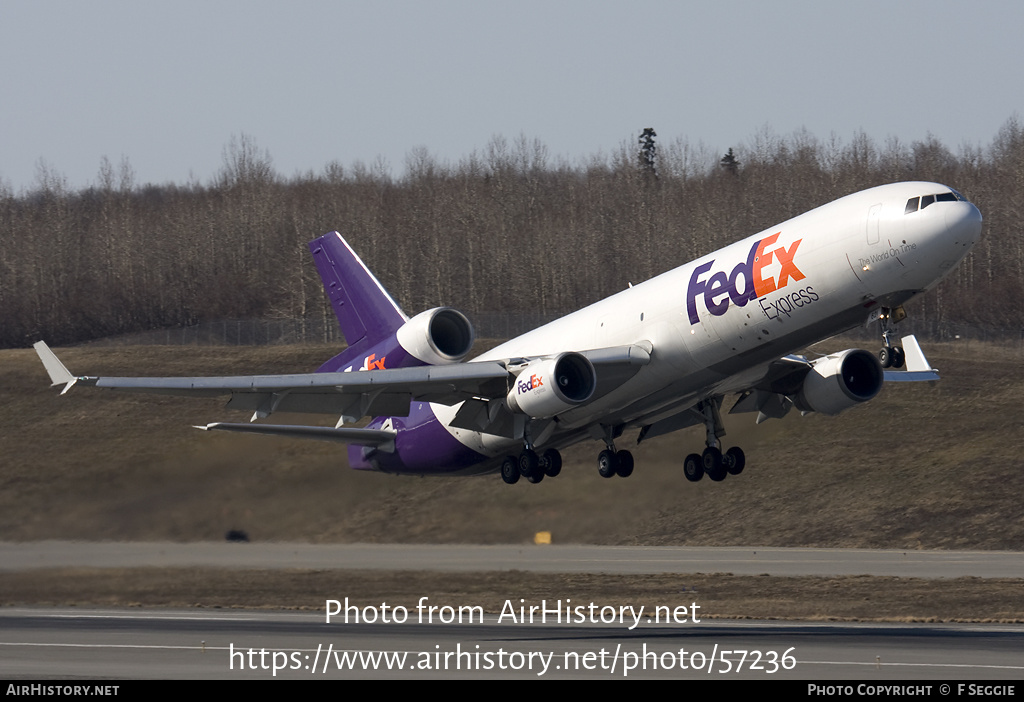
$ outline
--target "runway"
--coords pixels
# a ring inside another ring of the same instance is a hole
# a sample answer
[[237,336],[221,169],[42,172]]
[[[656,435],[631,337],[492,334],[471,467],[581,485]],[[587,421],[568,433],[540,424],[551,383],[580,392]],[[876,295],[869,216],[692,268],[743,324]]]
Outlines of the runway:
[[511,623],[490,615],[481,623],[454,625],[416,623],[414,612],[405,624],[327,624],[323,612],[67,610],[12,609],[0,612],[0,678],[227,679],[483,678],[698,679],[905,680],[1019,680],[1024,674],[1024,632],[1018,626],[785,623],[718,621],[693,624],[625,626]]
[[[644,608],[624,593],[614,601],[574,612],[550,593],[551,601],[530,600],[548,612],[514,611],[493,612],[438,611],[425,618],[413,603],[386,613],[373,603],[349,617],[335,616],[329,624],[324,611],[292,612],[216,609],[9,608],[0,610],[0,679],[91,678],[212,679],[427,678],[629,678],[844,680],[1019,680],[1024,674],[1024,626],[1008,624],[908,624],[736,621],[701,618],[695,610],[674,618]],[[823,549],[552,546],[375,545],[371,544],[86,543],[54,542],[0,543],[0,570],[11,572],[50,568],[205,567],[227,569],[391,570],[641,574],[652,573],[732,573],[738,575],[879,575],[921,578],[1024,578],[1024,554],[1005,552],[942,552]]]
[[736,575],[815,576],[865,575],[928,578],[1024,578],[1024,552],[988,551],[915,551],[846,549],[707,547],[648,547],[565,545],[492,545],[359,544],[108,542],[45,541],[20,543],[0,541],[0,572],[59,567],[204,567],[250,569],[328,569],[425,570],[458,572],[519,570],[537,572],[643,574],[652,573],[731,573]]

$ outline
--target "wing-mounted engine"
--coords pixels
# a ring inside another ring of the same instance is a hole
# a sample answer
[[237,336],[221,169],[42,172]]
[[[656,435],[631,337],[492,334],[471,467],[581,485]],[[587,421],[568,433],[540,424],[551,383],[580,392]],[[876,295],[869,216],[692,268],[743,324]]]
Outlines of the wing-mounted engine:
[[514,412],[519,412],[533,418],[549,418],[587,401],[593,396],[597,383],[597,375],[592,363],[580,353],[568,352],[553,357],[533,360],[522,366],[506,399],[508,407]]
[[397,341],[407,353],[428,365],[439,365],[456,363],[464,359],[471,351],[475,338],[473,327],[466,316],[454,309],[446,307],[441,307],[425,311],[417,315],[404,324],[397,332]]
[[[512,376],[510,389],[499,396],[479,394],[463,403],[449,426],[515,439],[522,438],[527,424],[533,420],[547,420],[584,403],[598,399],[619,388],[650,362],[652,347],[646,340],[633,345],[564,353],[558,356],[529,359],[505,359],[502,364]],[[554,430],[556,422],[548,421],[533,434],[534,441],[539,441],[546,431]]]
[[802,412],[816,412],[833,415],[875,397],[881,389],[885,376],[875,355],[863,349],[849,349],[811,361],[802,356],[787,356],[772,364],[763,380],[742,395],[729,413],[758,412],[758,424],[769,418],[783,418],[794,406]]
[[849,349],[813,361],[798,393],[792,398],[797,408],[803,411],[813,411],[829,415],[836,415],[845,410],[875,397],[883,386],[884,376],[880,363],[874,354],[862,349]]

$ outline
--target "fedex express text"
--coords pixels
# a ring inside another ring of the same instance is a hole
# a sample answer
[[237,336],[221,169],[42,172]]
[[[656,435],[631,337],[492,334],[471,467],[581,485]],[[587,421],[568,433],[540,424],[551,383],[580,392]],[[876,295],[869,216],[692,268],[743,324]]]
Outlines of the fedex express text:
[[[746,259],[735,266],[730,273],[720,270],[705,277],[715,264],[713,259],[695,267],[687,288],[686,306],[690,324],[700,324],[697,302],[698,296],[710,314],[717,316],[724,316],[731,303],[741,308],[758,299],[761,310],[768,319],[777,319],[783,316],[789,317],[795,309],[811,304],[820,298],[811,285],[770,299],[769,295],[807,278],[793,261],[802,239],[796,239],[788,248],[783,245],[775,246],[781,231],[753,243]],[[778,264],[777,277],[768,274],[767,267]]]

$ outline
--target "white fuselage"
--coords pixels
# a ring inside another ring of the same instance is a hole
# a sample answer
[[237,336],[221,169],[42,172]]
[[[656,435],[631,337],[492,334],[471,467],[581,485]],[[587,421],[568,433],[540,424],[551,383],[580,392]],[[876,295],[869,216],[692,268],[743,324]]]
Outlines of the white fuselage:
[[[476,360],[532,358],[573,350],[580,351],[650,342],[652,361],[614,392],[559,416],[560,431],[578,430],[594,424],[640,426],[676,412],[699,399],[744,390],[761,377],[768,363],[810,344],[865,322],[872,309],[897,306],[936,285],[966,254],[980,234],[981,216],[974,204],[961,200],[936,202],[907,214],[908,199],[951,192],[948,187],[933,183],[911,182],[877,187],[841,198],[644,282],[498,346]],[[459,442],[485,455],[500,455],[519,442],[488,434],[448,427]],[[433,412],[446,427],[459,408],[433,405]]]

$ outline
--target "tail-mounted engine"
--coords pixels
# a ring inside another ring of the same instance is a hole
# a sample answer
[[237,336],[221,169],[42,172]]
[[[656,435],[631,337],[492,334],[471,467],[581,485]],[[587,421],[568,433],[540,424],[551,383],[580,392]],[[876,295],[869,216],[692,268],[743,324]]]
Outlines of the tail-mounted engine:
[[814,411],[829,415],[835,415],[851,407],[874,398],[881,389],[884,378],[882,367],[874,354],[862,349],[850,349],[815,360],[800,389],[794,400],[797,408],[803,411]]
[[469,354],[475,340],[475,334],[471,324],[465,315],[452,308],[442,307],[425,311],[412,318],[397,331],[397,341],[406,352],[429,365],[439,365],[459,362]]
[[593,364],[583,355],[573,352],[567,352],[554,357],[535,360],[523,366],[506,398],[508,406],[512,411],[523,413],[533,418],[549,418],[589,400],[594,392],[597,380]]

